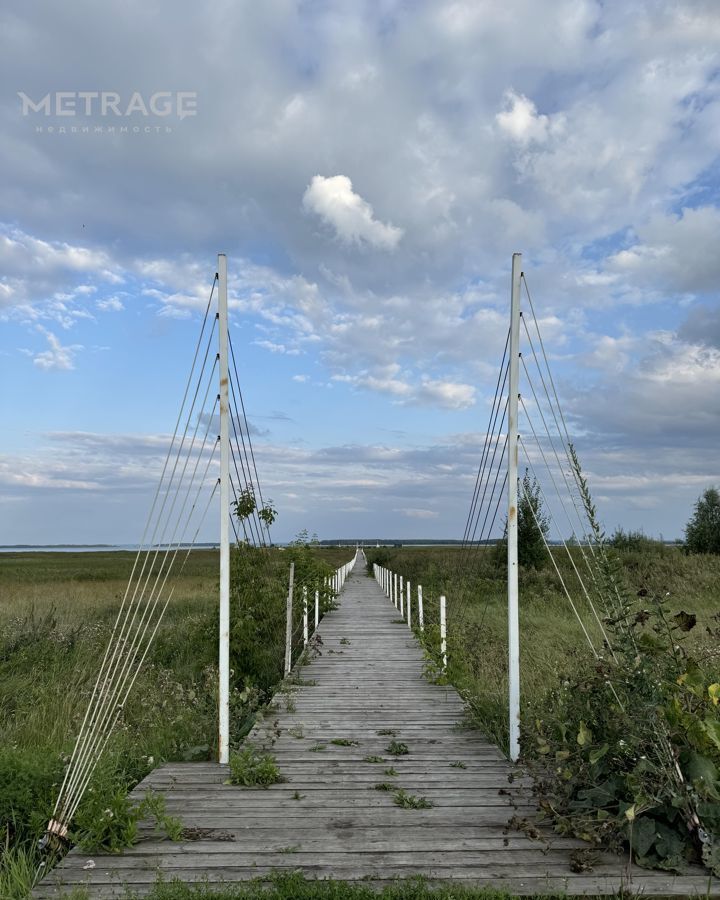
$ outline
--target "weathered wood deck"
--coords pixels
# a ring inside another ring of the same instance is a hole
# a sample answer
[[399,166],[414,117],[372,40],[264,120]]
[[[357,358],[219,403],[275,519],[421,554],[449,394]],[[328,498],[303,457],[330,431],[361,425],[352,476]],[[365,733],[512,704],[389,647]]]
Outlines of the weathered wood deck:
[[[419,873],[431,880],[500,887],[522,895],[564,890],[571,894],[612,894],[622,886],[652,896],[720,896],[720,883],[699,870],[682,876],[643,871],[616,857],[605,858],[587,874],[572,874],[569,855],[581,843],[556,837],[543,828],[535,839],[509,825],[510,818],[531,819],[535,806],[503,755],[476,732],[462,728],[463,704],[453,688],[430,684],[423,676],[423,655],[406,627],[396,623],[397,613],[359,562],[346,584],[340,608],[321,620],[319,653],[301,675],[315,683],[297,688],[289,705],[284,694],[275,699],[278,709],[250,734],[252,742],[269,744],[287,781],[264,790],[226,786],[227,770],[212,763],[168,764],[154,771],[134,792],[140,797],[149,787],[164,792],[169,812],[182,818],[188,838],[176,843],[155,838],[147,831],[140,843],[120,856],[95,855],[88,869],[88,855],[75,850],[38,886],[36,896],[49,897],[78,886],[86,886],[92,899],[122,895],[127,889],[147,894],[159,875],[184,881],[238,882],[276,871],[302,871],[309,877],[383,883]],[[429,810],[396,807],[392,794],[373,787],[387,781],[434,804]],[[392,739],[408,744],[409,754],[396,757],[386,751]],[[350,746],[331,744],[333,739],[354,741]],[[380,763],[365,761],[370,756],[383,757]],[[384,773],[391,766],[398,775]]]

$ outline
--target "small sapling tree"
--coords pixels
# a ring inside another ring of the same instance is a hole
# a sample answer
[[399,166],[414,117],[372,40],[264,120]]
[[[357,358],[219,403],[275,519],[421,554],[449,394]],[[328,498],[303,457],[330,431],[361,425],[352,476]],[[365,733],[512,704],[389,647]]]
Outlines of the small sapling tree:
[[694,512],[685,529],[685,546],[688,553],[705,553],[720,554],[720,492],[714,487],[707,488],[696,502]]
[[[545,547],[545,538],[549,530],[549,518],[543,511],[540,487],[535,478],[531,478],[526,468],[518,493],[518,561],[521,566],[532,568],[541,568],[547,560],[547,551]],[[496,546],[494,557],[497,566],[507,565],[507,521],[502,539]]]

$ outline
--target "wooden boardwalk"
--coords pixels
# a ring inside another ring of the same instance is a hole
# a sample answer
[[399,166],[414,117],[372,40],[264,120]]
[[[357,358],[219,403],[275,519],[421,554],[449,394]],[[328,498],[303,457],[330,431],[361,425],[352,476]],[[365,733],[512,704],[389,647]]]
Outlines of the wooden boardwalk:
[[[453,688],[431,684],[423,677],[423,655],[406,626],[397,623],[395,610],[359,561],[343,591],[340,607],[321,621],[318,653],[300,675],[311,683],[295,688],[292,699],[278,694],[273,712],[249,736],[252,744],[270,746],[287,781],[264,790],[226,786],[227,770],[212,763],[167,764],[156,770],[135,789],[139,797],[150,787],[166,794],[168,811],[182,819],[186,830],[182,842],[159,840],[146,830],[140,843],[120,856],[84,854],[75,850],[38,886],[34,895],[46,898],[79,886],[87,887],[91,898],[123,895],[126,889],[147,894],[160,873],[165,880],[236,882],[278,871],[302,871],[308,877],[384,883],[420,873],[430,880],[499,887],[521,895],[563,890],[571,894],[613,894],[622,885],[651,896],[720,896],[720,883],[699,870],[679,877],[627,867],[625,859],[608,856],[586,874],[571,873],[571,851],[584,845],[527,824],[519,831],[509,820],[531,822],[535,810],[529,793],[497,748],[462,725],[463,704]],[[393,793],[374,789],[385,782],[432,803],[431,808],[409,809],[395,805]],[[392,740],[406,744],[409,753],[396,757],[387,750]]]

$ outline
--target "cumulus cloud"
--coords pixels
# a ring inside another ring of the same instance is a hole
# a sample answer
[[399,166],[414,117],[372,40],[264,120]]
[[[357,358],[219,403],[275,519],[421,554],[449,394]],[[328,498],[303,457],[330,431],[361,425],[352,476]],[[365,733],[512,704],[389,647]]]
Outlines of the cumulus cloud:
[[328,177],[315,175],[307,188],[303,197],[303,205],[306,210],[316,213],[324,222],[333,227],[340,240],[349,244],[365,244],[381,249],[394,250],[403,235],[403,230],[391,224],[384,223],[374,218],[373,207],[353,190],[351,179],[343,175]]
[[550,118],[546,115],[539,115],[535,104],[529,99],[523,95],[511,90],[505,94],[505,109],[496,115],[496,120],[501,130],[513,139],[521,144],[527,144],[532,141],[542,143],[547,140],[550,129]]

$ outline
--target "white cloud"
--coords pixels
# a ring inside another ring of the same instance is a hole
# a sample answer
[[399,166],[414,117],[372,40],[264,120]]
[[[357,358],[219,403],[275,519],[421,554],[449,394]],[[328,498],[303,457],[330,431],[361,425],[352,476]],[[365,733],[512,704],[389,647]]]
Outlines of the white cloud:
[[531,142],[543,143],[547,140],[550,129],[550,118],[546,115],[538,115],[536,106],[532,101],[523,95],[510,90],[506,94],[504,99],[506,108],[496,115],[496,120],[501,130],[521,144],[527,144]]
[[410,507],[406,508],[397,508],[392,511],[409,518],[425,520],[438,518],[439,514],[438,512],[421,508],[415,508]]
[[332,376],[334,381],[347,383],[357,387],[368,389],[391,395],[398,403],[407,404],[429,405],[447,409],[463,409],[474,405],[476,390],[472,385],[446,380],[438,380],[422,377],[418,380],[414,379],[410,373],[402,373],[400,365],[393,364],[382,367],[378,367],[374,372],[365,371],[354,375],[340,374]]
[[102,311],[111,311],[118,312],[124,310],[124,303],[117,297],[112,297],[101,300],[96,301],[96,307]]
[[391,224],[384,223],[374,218],[372,206],[358,194],[353,191],[351,179],[343,175],[328,177],[315,175],[307,188],[303,198],[304,208],[319,215],[321,219],[334,228],[338,237],[348,244],[365,243],[377,248],[389,250],[395,249],[403,234],[403,230]]
[[272,353],[295,356],[300,354],[300,351],[296,348],[292,348],[285,345],[266,340],[257,340],[253,342],[255,345],[267,350]]
[[441,380],[423,379],[416,393],[417,399],[421,402],[431,402],[443,407],[453,409],[462,409],[474,405],[476,390],[474,386],[468,384]]
[[38,330],[48,339],[49,349],[38,353],[33,356],[34,365],[44,370],[71,370],[75,368],[74,359],[77,352],[83,349],[82,345],[75,345],[63,346],[55,334],[39,325]]

